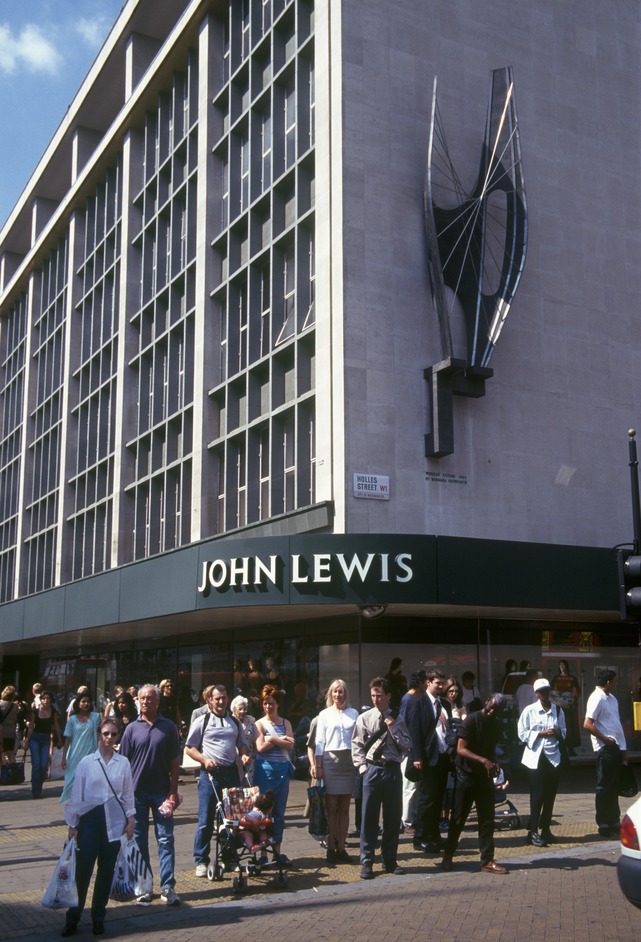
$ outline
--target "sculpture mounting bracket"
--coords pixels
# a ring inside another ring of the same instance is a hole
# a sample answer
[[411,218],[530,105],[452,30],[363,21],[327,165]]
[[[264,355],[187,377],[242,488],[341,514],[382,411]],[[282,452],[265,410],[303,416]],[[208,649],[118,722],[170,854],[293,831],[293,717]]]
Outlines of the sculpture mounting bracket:
[[431,418],[431,431],[425,435],[425,457],[442,457],[454,453],[453,399],[454,395],[475,398],[484,397],[486,380],[493,376],[493,369],[486,367],[471,366],[463,359],[449,357],[425,369],[424,375],[428,385],[429,410]]

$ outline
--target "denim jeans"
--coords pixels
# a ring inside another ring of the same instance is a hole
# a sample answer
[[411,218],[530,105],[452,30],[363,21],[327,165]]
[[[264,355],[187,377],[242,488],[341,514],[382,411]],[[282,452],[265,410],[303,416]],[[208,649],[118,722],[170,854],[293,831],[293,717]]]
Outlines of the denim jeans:
[[101,804],[80,817],[78,827],[76,866],[76,883],[78,891],[78,906],[67,910],[66,923],[77,924],[81,917],[85,904],[88,889],[95,864],[98,862],[97,874],[92,897],[91,916],[93,921],[104,922],[106,908],[113,879],[116,862],[121,845],[120,840],[109,842],[107,834],[104,808]]
[[157,841],[160,870],[160,886],[162,890],[175,887],[175,877],[174,820],[173,815],[165,818],[159,814],[158,809],[163,803],[167,793],[155,794],[139,790],[135,795],[135,829],[134,834],[143,858],[151,869],[149,850],[149,816],[150,810],[153,818],[155,836]]
[[273,762],[267,759],[263,759],[259,754],[256,759],[253,783],[258,786],[261,793],[268,789],[274,790],[275,796],[275,802],[272,814],[273,819],[272,836],[273,843],[279,845],[282,840],[284,827],[285,811],[288,798],[290,782],[289,775],[289,762]]
[[200,774],[198,784],[198,821],[194,839],[194,857],[196,865],[202,864],[207,865],[210,861],[210,848],[214,825],[216,804],[218,799],[222,797],[222,789],[237,786],[241,783],[237,766],[235,765],[224,767],[218,766],[211,775],[217,788],[215,793],[209,773],[203,770]]
[[31,735],[29,743],[32,769],[31,774],[31,778],[32,798],[38,798],[41,796],[44,779],[47,772],[48,766],[50,743],[51,738],[49,734],[43,733],[39,733],[34,731]]

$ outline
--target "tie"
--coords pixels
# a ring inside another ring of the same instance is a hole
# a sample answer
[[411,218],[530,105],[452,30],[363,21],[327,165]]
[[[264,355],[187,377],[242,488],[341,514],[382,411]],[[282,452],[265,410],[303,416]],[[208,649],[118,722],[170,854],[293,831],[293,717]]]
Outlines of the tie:
[[439,717],[441,712],[442,706],[440,700],[436,699],[435,704],[434,703],[435,717],[437,721]]

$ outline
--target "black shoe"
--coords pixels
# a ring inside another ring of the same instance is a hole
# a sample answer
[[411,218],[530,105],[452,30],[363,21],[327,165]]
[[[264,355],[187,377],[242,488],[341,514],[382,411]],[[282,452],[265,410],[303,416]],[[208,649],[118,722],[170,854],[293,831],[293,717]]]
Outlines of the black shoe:
[[541,834],[541,838],[548,844],[554,844],[558,842],[556,837],[552,833],[549,829],[542,829]]
[[374,878],[374,876],[372,868],[372,864],[368,862],[362,865],[360,874],[360,878],[364,880],[369,880]]
[[66,922],[61,931],[61,937],[69,937],[77,933],[77,924]]
[[97,935],[101,935],[105,933],[104,921],[93,920],[93,934],[97,936]]
[[434,841],[429,841],[421,842],[413,841],[413,849],[427,853],[441,853],[444,847],[444,844]]
[[338,863],[351,864],[353,860],[345,849],[336,852],[336,859]]
[[547,846],[547,844],[543,837],[536,832],[531,831],[528,836],[529,838],[528,843],[533,846],[541,848]]
[[326,857],[327,863],[331,866],[335,865],[337,861],[337,853],[335,849],[328,848],[326,852]]
[[393,866],[385,866],[385,872],[388,874],[399,875],[403,875],[406,871],[395,863]]

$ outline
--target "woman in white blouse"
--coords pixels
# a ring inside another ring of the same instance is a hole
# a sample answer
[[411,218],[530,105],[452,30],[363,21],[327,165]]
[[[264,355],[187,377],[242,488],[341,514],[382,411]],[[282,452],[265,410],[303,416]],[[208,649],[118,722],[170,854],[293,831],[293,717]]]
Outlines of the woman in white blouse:
[[77,840],[76,882],[78,891],[78,906],[67,910],[62,936],[67,937],[75,934],[82,914],[92,873],[97,859],[98,866],[92,901],[91,912],[94,936],[103,934],[105,913],[123,833],[129,838],[133,837],[135,808],[131,770],[129,760],[114,751],[120,736],[120,722],[112,717],[102,717],[98,727],[98,749],[82,759],[76,769],[71,798],[65,808],[65,818],[69,826],[69,837]]
[[327,708],[319,713],[316,730],[315,763],[311,772],[315,779],[324,781],[326,807],[329,830],[327,841],[327,860],[329,864],[350,863],[351,859],[345,849],[345,844],[348,828],[350,800],[354,789],[355,773],[351,752],[352,733],[358,714],[354,708],[350,707],[347,686],[343,680],[337,679],[329,686],[327,696]]

